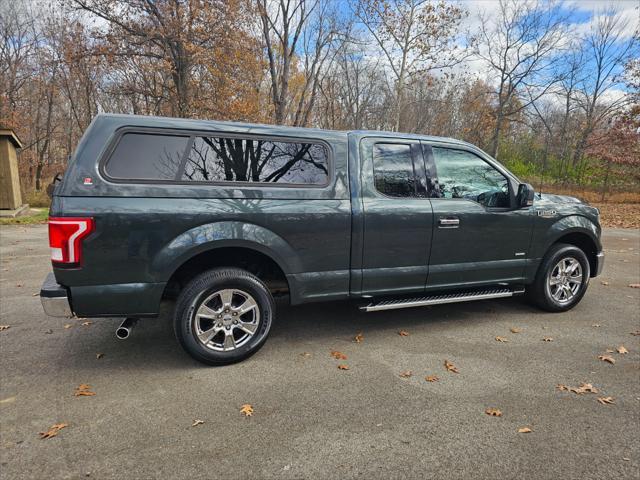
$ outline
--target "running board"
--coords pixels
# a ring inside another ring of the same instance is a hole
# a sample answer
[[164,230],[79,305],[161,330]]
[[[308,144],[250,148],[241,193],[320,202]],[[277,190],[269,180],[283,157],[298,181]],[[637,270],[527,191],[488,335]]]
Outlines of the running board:
[[442,304],[463,302],[510,297],[524,293],[524,290],[512,290],[505,288],[496,288],[467,292],[459,292],[415,298],[404,299],[382,300],[377,302],[373,302],[366,306],[360,307],[360,309],[369,312],[397,309],[417,307]]

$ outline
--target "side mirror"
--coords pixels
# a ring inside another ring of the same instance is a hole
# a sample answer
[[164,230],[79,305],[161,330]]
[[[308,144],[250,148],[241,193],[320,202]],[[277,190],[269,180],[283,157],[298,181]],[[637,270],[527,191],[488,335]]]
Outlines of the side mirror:
[[519,185],[517,197],[517,204],[518,208],[523,208],[528,207],[533,205],[534,199],[534,194],[535,194],[533,186],[529,184],[524,183]]

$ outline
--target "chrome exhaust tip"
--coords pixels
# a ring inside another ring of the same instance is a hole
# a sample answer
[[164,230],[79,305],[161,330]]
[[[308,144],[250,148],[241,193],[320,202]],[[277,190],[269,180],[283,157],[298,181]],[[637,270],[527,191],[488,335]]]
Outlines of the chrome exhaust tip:
[[121,324],[116,330],[116,337],[121,340],[127,339],[130,335],[133,328],[136,324],[139,319],[129,317],[124,319]]

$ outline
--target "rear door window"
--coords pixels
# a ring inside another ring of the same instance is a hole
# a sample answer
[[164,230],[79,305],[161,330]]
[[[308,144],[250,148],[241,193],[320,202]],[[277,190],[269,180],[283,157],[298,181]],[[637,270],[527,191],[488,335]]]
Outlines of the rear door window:
[[377,190],[385,195],[392,197],[417,197],[416,180],[411,149],[411,145],[407,144],[383,143],[376,143],[373,147],[374,182]]
[[163,180],[174,180],[180,168],[185,151],[189,142],[189,136],[180,136],[138,133],[125,133],[120,139],[115,149],[111,155],[105,167],[106,173],[111,177],[117,179]]

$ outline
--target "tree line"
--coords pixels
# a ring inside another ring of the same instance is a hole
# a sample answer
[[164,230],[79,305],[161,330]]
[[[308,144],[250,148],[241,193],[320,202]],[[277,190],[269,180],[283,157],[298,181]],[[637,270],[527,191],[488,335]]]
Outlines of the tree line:
[[585,186],[602,190],[603,199],[611,189],[637,189],[640,178],[640,38],[637,21],[614,9],[597,12],[588,26],[572,23],[570,5],[554,0],[499,0],[489,14],[468,11],[464,4],[432,0],[107,0],[59,0],[51,2],[0,0],[0,125],[14,128],[25,145],[19,157],[23,188],[40,190],[66,163],[87,126],[98,112],[111,112],[267,123],[346,130],[357,129],[387,130],[455,137],[478,145],[524,178],[537,183]]

